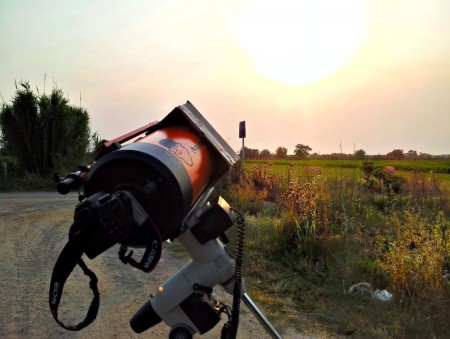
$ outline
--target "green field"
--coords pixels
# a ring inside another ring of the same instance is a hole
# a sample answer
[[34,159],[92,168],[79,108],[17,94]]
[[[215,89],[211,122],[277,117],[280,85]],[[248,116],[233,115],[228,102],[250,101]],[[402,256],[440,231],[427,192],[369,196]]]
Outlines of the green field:
[[[282,175],[287,175],[289,169],[292,170],[294,175],[301,177],[306,175],[304,168],[306,166],[315,166],[321,168],[321,174],[325,176],[329,176],[353,178],[357,179],[362,178],[362,170],[363,162],[355,160],[296,160],[282,159],[280,160],[248,160],[245,162],[247,171],[252,171],[258,166],[266,166],[272,174]],[[437,178],[445,189],[450,190],[450,160],[376,160],[372,161],[376,167],[393,166],[396,170],[396,174],[409,179],[413,173],[422,173],[427,178]]]
[[[450,174],[450,160],[373,160],[372,162],[378,167],[389,166],[393,166],[395,169],[403,171],[414,171],[429,172]],[[301,160],[281,159],[279,160],[245,160],[249,165],[258,164],[267,164],[271,163],[275,166],[283,166],[290,165],[302,167],[303,166],[318,166],[324,168],[361,168],[364,161],[356,160]]]

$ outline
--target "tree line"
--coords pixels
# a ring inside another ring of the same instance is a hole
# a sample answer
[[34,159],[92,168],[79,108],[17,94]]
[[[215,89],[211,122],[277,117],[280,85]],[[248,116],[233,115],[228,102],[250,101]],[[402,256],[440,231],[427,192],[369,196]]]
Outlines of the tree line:
[[[17,160],[20,169],[29,173],[44,175],[55,172],[71,171],[78,165],[91,162],[90,153],[102,143],[97,133],[91,133],[89,113],[83,108],[72,105],[64,96],[62,90],[54,87],[49,95],[36,93],[31,89],[28,82],[19,82],[16,86],[16,91],[9,104],[4,102],[0,110],[0,156],[8,156]],[[372,159],[389,159],[393,160],[410,159],[428,159],[449,158],[450,156],[436,156],[411,150],[405,152],[400,149],[396,149],[384,155],[367,155],[363,149],[357,150],[352,154],[337,153],[327,154],[312,153],[312,147],[301,143],[295,145],[293,155],[288,155],[287,147],[281,146],[277,147],[274,154],[267,149],[261,150],[244,147],[245,157],[249,159],[353,159],[361,160]],[[242,150],[237,153],[242,154]]]
[[[287,155],[288,151],[286,147],[282,146],[277,147],[274,153],[272,153],[267,149],[261,150],[244,147],[245,158],[250,159],[258,159],[262,160],[277,159],[312,159],[335,160],[414,160],[449,159],[450,155],[434,155],[418,152],[414,150],[405,151],[401,149],[396,149],[386,154],[368,155],[364,149],[355,150],[352,154],[340,153],[323,154],[311,153],[312,149],[310,146],[302,144],[296,144],[294,150],[293,155]],[[242,153],[242,149],[238,153],[241,157]]]
[[62,90],[54,87],[49,95],[36,93],[31,89],[28,82],[21,82],[16,85],[16,91],[10,103],[3,103],[0,112],[0,155],[12,157],[16,159],[21,170],[38,175],[46,175],[55,171],[73,170],[73,168],[83,163],[94,143],[99,141],[98,134],[91,134],[89,113],[83,108],[71,105],[64,96]]

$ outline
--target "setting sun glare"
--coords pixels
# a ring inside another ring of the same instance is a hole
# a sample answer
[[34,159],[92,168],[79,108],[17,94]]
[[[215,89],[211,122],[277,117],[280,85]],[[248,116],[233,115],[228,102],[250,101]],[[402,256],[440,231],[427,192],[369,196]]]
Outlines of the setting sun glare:
[[235,34],[242,48],[246,53],[256,71],[264,77],[293,86],[305,85],[316,81],[344,67],[351,62],[364,40],[367,20],[365,10],[361,2],[354,0],[342,0],[338,2],[322,0],[313,1],[295,0],[263,1],[249,0],[242,8],[235,25]]

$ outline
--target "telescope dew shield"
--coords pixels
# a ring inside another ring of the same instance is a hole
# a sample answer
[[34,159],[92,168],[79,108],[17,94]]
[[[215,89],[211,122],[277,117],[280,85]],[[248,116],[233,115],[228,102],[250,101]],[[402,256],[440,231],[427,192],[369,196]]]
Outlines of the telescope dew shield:
[[[162,240],[176,237],[180,230],[183,220],[197,201],[207,189],[213,186],[231,167],[238,160],[238,156],[190,102],[177,107],[158,123],[151,126],[146,134],[133,142],[123,146],[101,157],[91,166],[85,186],[85,195],[89,196],[100,191],[111,193],[120,190],[131,190],[160,230]],[[147,194],[145,189],[146,185],[156,185],[156,189]],[[136,243],[129,243],[130,246],[143,246],[136,238]]]

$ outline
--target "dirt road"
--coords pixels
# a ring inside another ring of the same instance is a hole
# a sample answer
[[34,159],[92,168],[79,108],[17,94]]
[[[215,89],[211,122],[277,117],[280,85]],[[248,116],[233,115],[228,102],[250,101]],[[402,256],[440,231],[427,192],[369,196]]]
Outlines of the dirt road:
[[[163,250],[163,256],[155,270],[147,274],[121,263],[117,255],[117,245],[92,260],[86,259],[87,264],[96,274],[99,280],[100,300],[100,308],[96,320],[88,327],[78,332],[65,331],[54,320],[48,307],[48,289],[54,263],[67,240],[67,236],[77,198],[75,194],[63,196],[56,193],[0,193],[0,338],[168,338],[169,328],[163,322],[138,336],[129,326],[129,320],[156,290],[159,284],[178,270],[189,259],[172,254],[169,250]],[[59,309],[60,319],[69,324],[76,324],[84,318],[92,297],[88,279],[77,266],[67,282]],[[241,324],[239,328],[238,338],[270,338],[252,314],[242,304]],[[219,338],[223,320],[213,329],[201,338]],[[217,299],[231,305],[231,299],[219,288],[214,294]],[[284,337],[301,338],[297,334]]]

